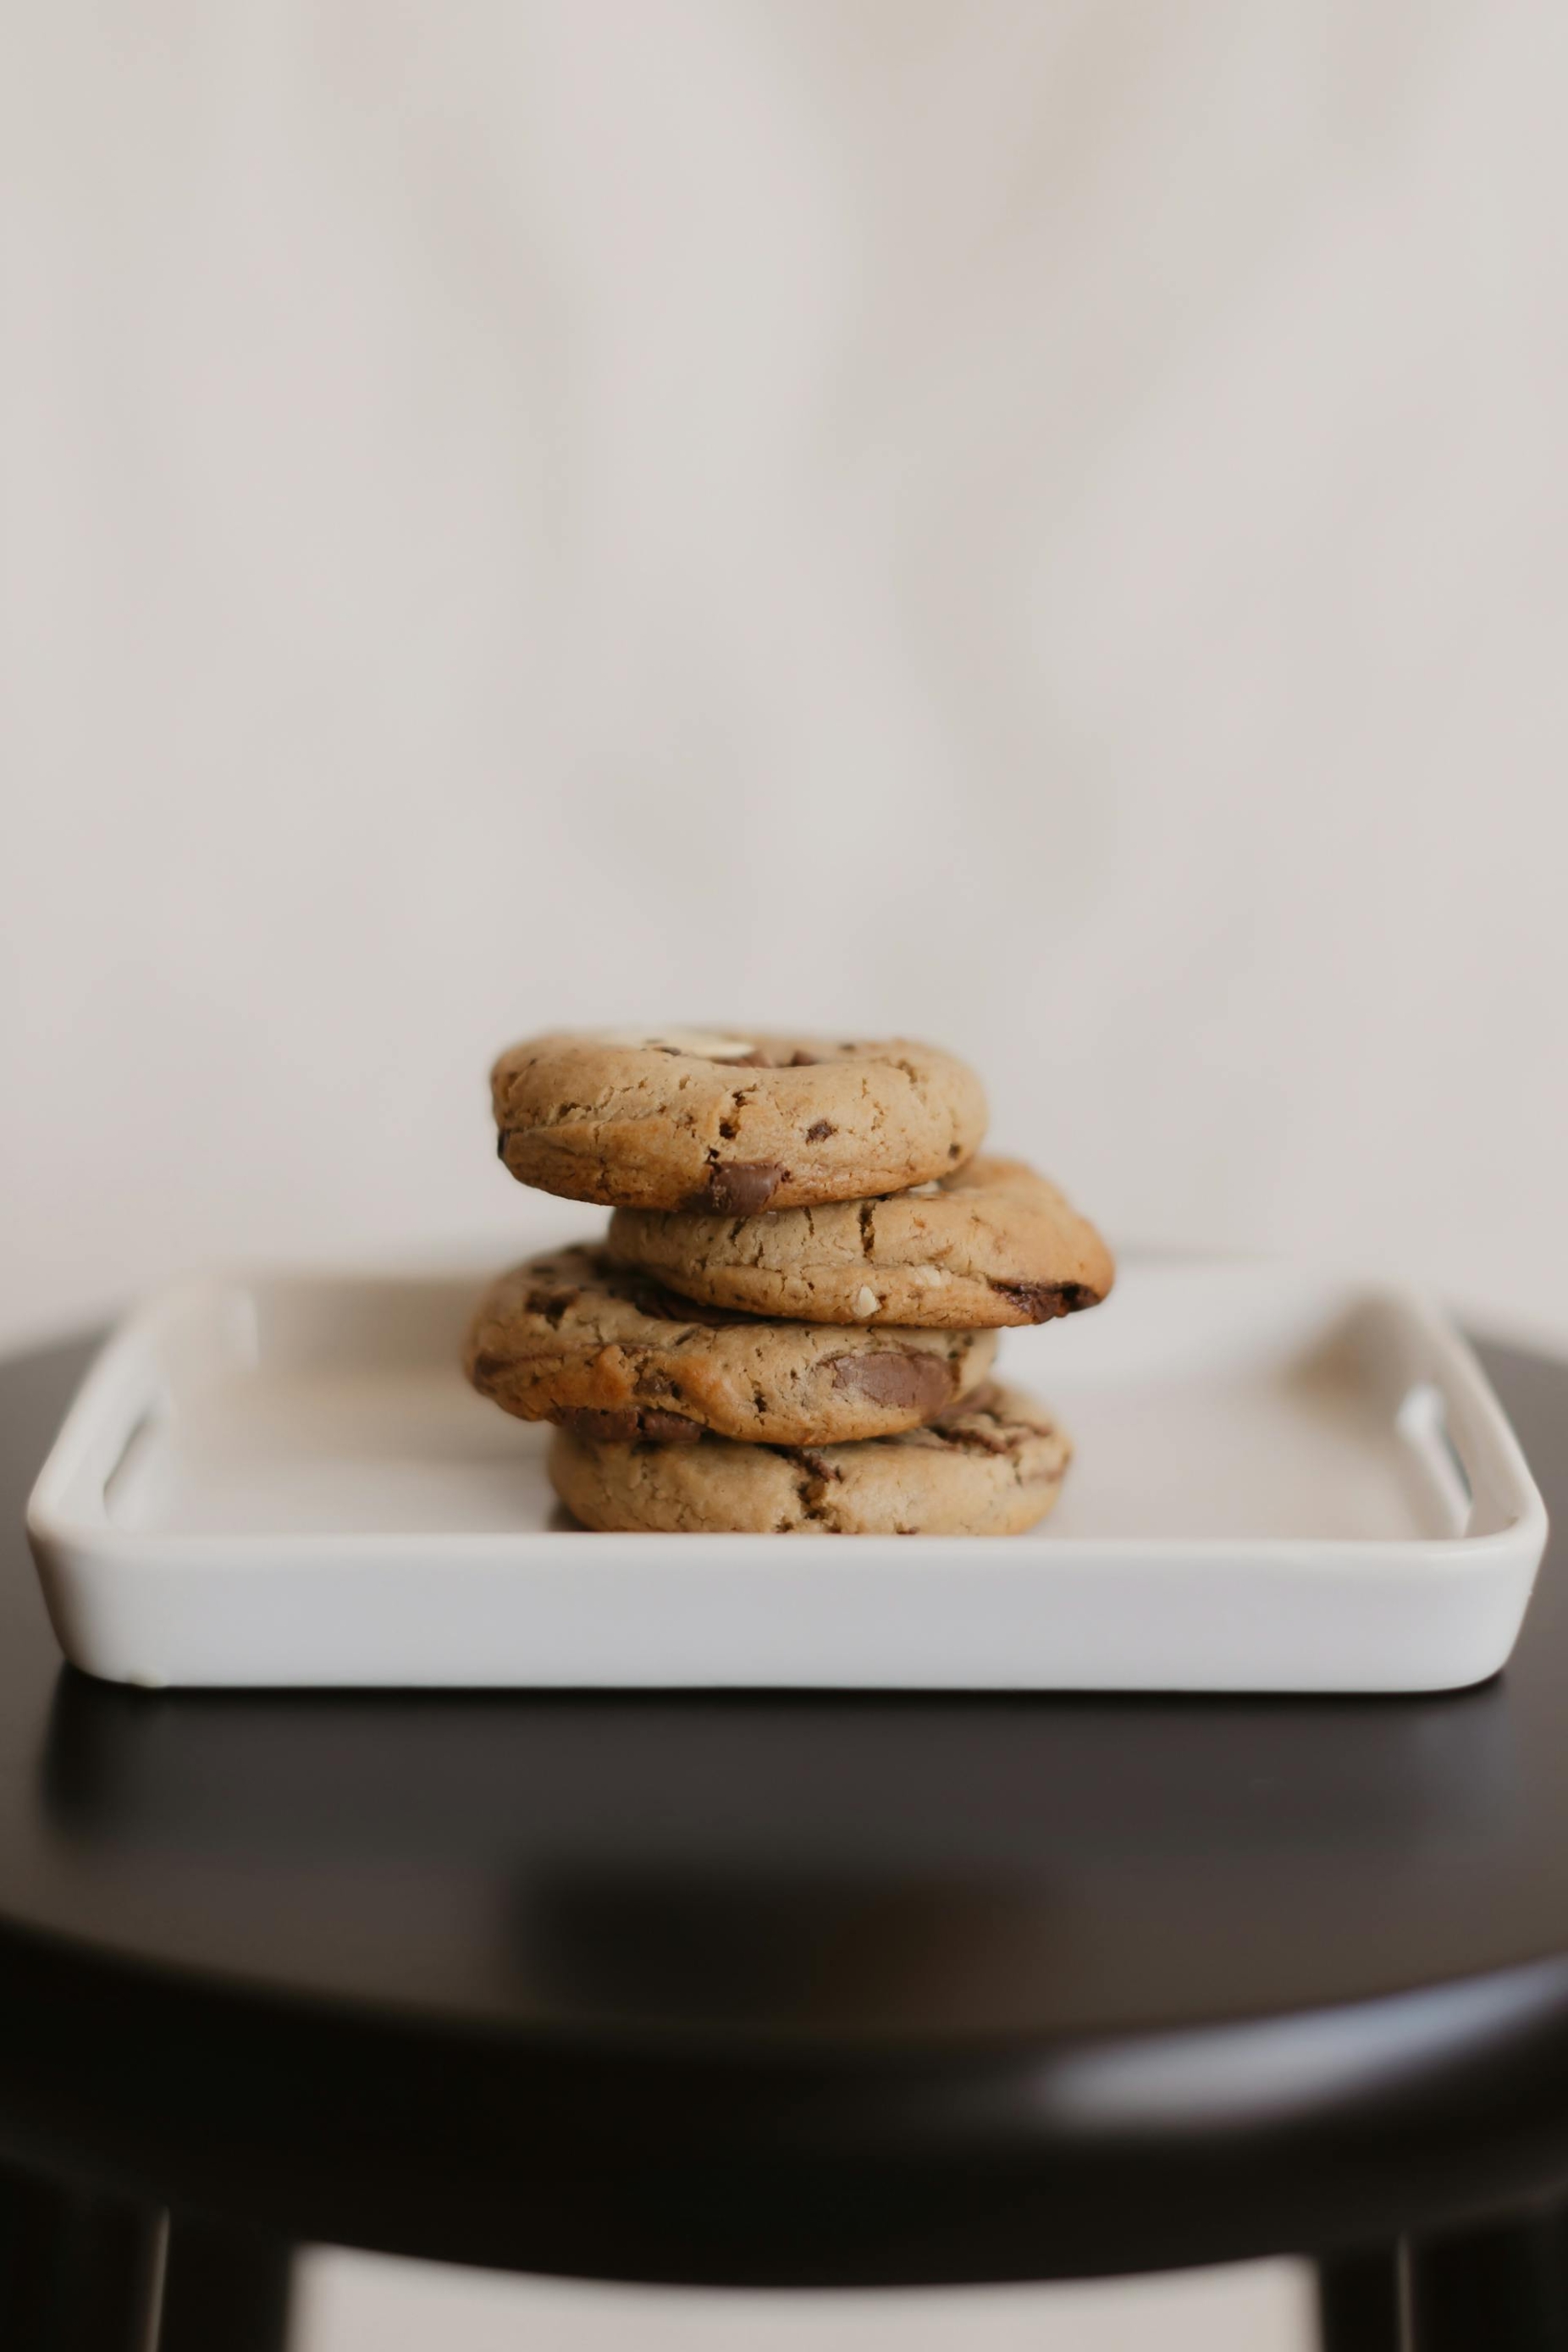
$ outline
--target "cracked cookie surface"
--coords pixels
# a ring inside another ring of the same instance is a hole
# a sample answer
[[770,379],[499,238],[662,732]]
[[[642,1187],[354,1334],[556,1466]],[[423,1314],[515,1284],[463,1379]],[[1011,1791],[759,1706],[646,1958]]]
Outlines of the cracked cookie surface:
[[826,1446],[740,1444],[710,1436],[690,1446],[589,1443],[563,1429],[552,1440],[548,1466],[554,1491],[576,1518],[594,1530],[700,1533],[1004,1535],[1020,1533],[1041,1519],[1056,1502],[1071,1454],[1070,1443],[1044,1409],[1019,1389],[986,1385],[926,1426],[899,1436]]
[[893,1434],[930,1421],[986,1378],[994,1350],[995,1334],[987,1330],[855,1329],[770,1319],[691,1305],[644,1274],[615,1265],[601,1249],[588,1246],[544,1253],[498,1278],[479,1303],[468,1335],[464,1369],[479,1391],[521,1419],[554,1421],[598,1442],[647,1442],[685,1449],[705,1431],[755,1443],[817,1444]]
[[737,1216],[617,1210],[608,1231],[611,1255],[650,1272],[682,1296],[712,1306],[823,1323],[958,1328],[1028,1325],[1096,1306],[1112,1286],[1114,1261],[1099,1234],[1047,1180],[1022,1162],[986,1155],[936,1183],[885,1198]]
[[661,1033],[557,1033],[521,1043],[500,1055],[490,1076],[500,1156],[518,1181],[561,1195],[610,1206],[739,1214],[887,1194],[951,1172],[969,1160],[985,1132],[986,1108],[981,1083],[964,1063],[935,1048],[905,1039],[861,1040],[669,1029]]

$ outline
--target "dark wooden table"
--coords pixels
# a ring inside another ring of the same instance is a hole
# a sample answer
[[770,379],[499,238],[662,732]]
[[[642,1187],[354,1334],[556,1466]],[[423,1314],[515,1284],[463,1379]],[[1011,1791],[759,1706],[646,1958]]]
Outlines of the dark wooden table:
[[[1496,1684],[1423,1700],[1300,1700],[141,1694],[94,1684],[60,1667],[19,1528],[23,1499],[87,1353],[76,1347],[0,1367],[0,2340],[16,2352],[131,2352],[168,2213],[163,2352],[247,2352],[279,2340],[288,2246],[309,2240],[602,2278],[788,2285],[1062,2279],[1299,2251],[1321,2258],[1327,2339],[1338,2348],[1568,2343],[1554,2190],[1568,2179],[1568,1579],[1549,1556],[1519,1654]],[[1568,1364],[1490,1349],[1489,1363],[1557,1516],[1568,1521]]]

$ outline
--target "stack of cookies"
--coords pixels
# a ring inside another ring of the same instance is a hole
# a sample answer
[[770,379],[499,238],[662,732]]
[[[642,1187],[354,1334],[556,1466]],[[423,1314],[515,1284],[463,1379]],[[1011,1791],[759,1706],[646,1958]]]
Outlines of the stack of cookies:
[[1020,1161],[975,1156],[987,1123],[981,1082],[954,1056],[907,1040],[837,1040],[671,1031],[546,1034],[503,1053],[491,1076],[500,1160],[521,1182],[614,1210],[606,1234],[533,1258],[499,1278],[480,1302],[465,1361],[473,1386],[510,1413],[557,1424],[548,1465],[554,1490],[578,1520],[598,1530],[878,1534],[1011,1534],[1036,1523],[1056,1501],[1071,1447],[1047,1411],[992,1376],[1000,1328],[1041,1323],[1100,1303],[1114,1276],[1106,1245],[1055,1188]]

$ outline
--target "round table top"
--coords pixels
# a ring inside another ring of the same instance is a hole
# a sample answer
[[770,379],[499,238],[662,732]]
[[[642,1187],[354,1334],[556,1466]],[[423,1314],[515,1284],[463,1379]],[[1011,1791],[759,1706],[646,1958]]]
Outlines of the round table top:
[[[1542,2186],[1568,2164],[1568,1594],[1552,1553],[1507,1674],[1478,1691],[1415,1699],[163,1693],[100,1685],[60,1665],[19,1526],[25,1495],[89,1351],[82,1345],[0,1366],[0,2154],[83,2171],[150,2198],[250,2212],[291,2235],[599,2276],[794,2284],[1047,2277],[1221,2259],[1363,2239]],[[1568,1499],[1568,1363],[1493,1348],[1482,1351],[1552,1508]]]

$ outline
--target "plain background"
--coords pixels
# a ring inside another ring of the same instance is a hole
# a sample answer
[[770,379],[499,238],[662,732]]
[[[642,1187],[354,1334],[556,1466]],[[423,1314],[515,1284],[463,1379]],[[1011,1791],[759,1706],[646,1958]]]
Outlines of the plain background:
[[12,5],[0,15],[0,1339],[75,1324],[190,1263],[521,1245],[533,1214],[492,1160],[482,1077],[496,1046],[539,1025],[672,1020],[911,1031],[964,1050],[990,1079],[998,1141],[1037,1157],[1119,1237],[1288,1251],[1413,1275],[1513,1324],[1567,1329],[1563,674],[1568,574],[1568,173],[1561,131],[1568,16],[1540,0],[147,0]]

